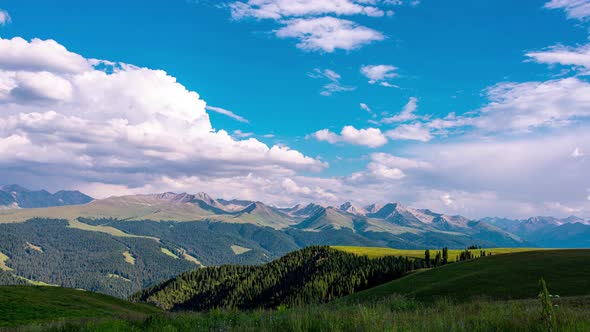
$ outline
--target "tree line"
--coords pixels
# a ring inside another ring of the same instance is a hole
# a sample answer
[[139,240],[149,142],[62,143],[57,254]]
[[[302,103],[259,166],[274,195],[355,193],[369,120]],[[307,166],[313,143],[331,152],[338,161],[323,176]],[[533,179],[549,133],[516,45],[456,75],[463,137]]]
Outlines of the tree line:
[[[425,262],[427,268],[438,267],[450,263],[449,258],[449,252],[447,247],[443,247],[441,251],[437,251],[433,259],[429,249],[425,250]],[[492,252],[484,250],[480,247],[474,245],[465,249],[458,255],[456,255],[456,262],[464,261],[487,256],[491,256]],[[477,255],[477,250],[479,250],[479,255]]]

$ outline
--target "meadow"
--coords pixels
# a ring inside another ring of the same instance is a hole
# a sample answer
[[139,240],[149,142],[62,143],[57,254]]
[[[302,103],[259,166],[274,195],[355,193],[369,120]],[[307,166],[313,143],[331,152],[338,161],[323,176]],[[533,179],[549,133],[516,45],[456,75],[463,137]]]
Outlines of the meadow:
[[[332,248],[354,254],[367,256],[371,258],[378,258],[386,256],[401,256],[415,258],[424,259],[425,253],[424,249],[417,250],[409,249],[410,250],[402,249],[385,248],[377,247],[368,247],[346,246],[332,246]],[[469,251],[477,257],[481,256],[479,251],[483,250],[487,253],[495,255],[542,250],[544,250],[539,248],[485,248],[481,249],[473,249]],[[464,249],[449,249],[449,261],[454,262]],[[436,256],[436,253],[442,250],[441,248],[430,248],[431,257]]]
[[[189,313],[152,315],[143,319],[112,319],[75,323],[59,322],[28,327],[17,330],[24,332],[67,332],[72,331],[99,332],[116,331],[121,332],[204,331],[373,331],[476,332],[491,331],[536,332],[547,331],[542,319],[541,306],[538,300],[529,300],[498,302],[492,302],[485,300],[477,300],[464,303],[456,303],[443,298],[428,305],[396,294],[370,305],[323,305],[251,312],[214,310],[207,313]],[[588,297],[555,300],[556,331],[571,332],[590,331],[590,310],[587,310],[590,301]]]
[[438,268],[418,271],[407,276],[341,299],[353,303],[370,303],[393,294],[399,294],[427,302],[442,298],[447,298],[457,301],[466,301],[483,297],[496,300],[527,299],[535,298],[538,293],[538,282],[542,277],[547,281],[551,294],[562,296],[586,296],[590,294],[590,250],[544,250],[489,256],[443,266]]
[[0,328],[12,328],[34,324],[44,324],[56,320],[63,322],[70,321],[79,321],[89,319],[112,318],[118,317],[127,319],[136,318],[144,318],[148,315],[162,312],[151,305],[131,303],[127,301],[106,295],[80,290],[57,287],[13,286],[0,286]]

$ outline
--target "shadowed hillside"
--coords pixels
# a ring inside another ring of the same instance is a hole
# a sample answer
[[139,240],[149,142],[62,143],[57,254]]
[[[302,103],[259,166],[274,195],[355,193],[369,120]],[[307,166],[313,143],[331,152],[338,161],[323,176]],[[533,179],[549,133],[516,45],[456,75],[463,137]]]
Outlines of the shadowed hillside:
[[463,300],[484,296],[494,299],[515,299],[536,298],[539,291],[538,282],[542,277],[546,280],[551,293],[563,296],[571,296],[590,295],[590,250],[544,250],[491,256],[469,261],[451,264],[438,268],[415,273],[405,277],[345,298],[341,301],[352,302],[371,303],[379,299],[396,294],[400,294],[422,300],[431,300],[435,298],[447,297],[452,299]]

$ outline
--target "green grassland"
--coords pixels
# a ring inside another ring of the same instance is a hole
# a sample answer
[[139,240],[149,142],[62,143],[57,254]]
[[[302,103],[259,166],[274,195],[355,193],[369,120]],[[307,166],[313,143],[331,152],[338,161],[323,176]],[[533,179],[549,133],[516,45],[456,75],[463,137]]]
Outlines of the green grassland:
[[217,309],[202,313],[163,313],[152,307],[133,304],[107,296],[61,288],[31,287],[0,287],[0,326],[24,326],[18,331],[52,331],[56,332],[75,331],[216,331],[442,331],[472,332],[485,331],[548,331],[542,320],[542,307],[537,297],[539,290],[539,280],[542,276],[547,282],[550,293],[561,295],[553,298],[555,323],[554,331],[590,331],[590,250],[544,250],[495,255],[451,264],[428,270],[419,271],[381,286],[375,287],[326,304],[276,308],[271,310],[238,311]]
[[[373,247],[338,246],[332,246],[332,248],[354,254],[367,256],[371,258],[377,258],[385,256],[400,256],[424,259],[425,251],[424,249],[416,250],[411,250],[387,248]],[[485,252],[494,255],[542,250],[538,248],[484,248]],[[463,250],[457,250],[449,249],[449,261],[454,262]],[[441,248],[430,249],[432,259],[436,255],[437,251],[441,251]],[[480,254],[480,249],[475,250],[470,250],[477,258]]]
[[538,292],[538,282],[541,277],[548,281],[550,293],[562,296],[577,296],[590,295],[590,250],[543,250],[499,255],[480,258],[468,261],[451,264],[434,269],[420,271],[399,279],[350,296],[340,300],[355,303],[370,302],[394,294],[400,294],[421,300],[431,300],[444,297],[461,301],[481,297],[504,300],[534,298]]
[[[537,300],[528,300],[493,302],[482,300],[459,303],[442,300],[426,304],[399,296],[393,295],[377,303],[357,305],[320,305],[272,310],[244,311],[231,311],[215,310],[205,313],[156,314],[144,319],[123,319],[115,317],[108,319],[73,323],[46,324],[21,328],[18,332],[68,332],[73,331],[96,332],[116,332],[207,331],[249,331],[254,332],[297,331],[333,331],[368,332],[372,331],[407,332],[481,332],[496,331],[519,332],[537,332],[546,331],[541,318],[541,306]],[[560,306],[555,308],[556,327],[554,331],[567,332],[590,331],[590,297],[561,298],[553,302]]]
[[84,319],[95,318],[130,318],[135,319],[144,318],[150,314],[159,313],[158,308],[145,304],[136,304],[105,295],[79,290],[54,287],[14,286],[0,286],[0,327],[11,327],[64,320],[78,321]]

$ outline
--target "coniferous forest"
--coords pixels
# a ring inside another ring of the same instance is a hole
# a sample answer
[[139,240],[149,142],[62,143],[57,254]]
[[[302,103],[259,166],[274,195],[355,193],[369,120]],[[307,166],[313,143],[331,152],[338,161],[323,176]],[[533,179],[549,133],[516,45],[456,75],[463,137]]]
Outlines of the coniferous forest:
[[374,259],[343,252],[324,246],[313,246],[289,254],[280,259],[264,265],[256,266],[243,266],[229,265],[205,268],[183,274],[176,278],[133,295],[131,300],[149,302],[168,310],[190,310],[201,311],[215,308],[240,309],[272,308],[282,305],[295,305],[325,302],[394,280],[415,269],[425,267],[424,260],[390,256]]

